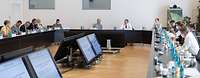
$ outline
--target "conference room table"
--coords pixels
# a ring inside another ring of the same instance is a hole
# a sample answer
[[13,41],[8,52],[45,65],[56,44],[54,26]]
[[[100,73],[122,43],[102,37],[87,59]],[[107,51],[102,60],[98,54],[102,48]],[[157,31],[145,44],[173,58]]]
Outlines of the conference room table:
[[99,42],[100,43],[102,47],[106,47],[107,43],[107,40],[111,40],[111,46],[116,48],[120,48],[125,47],[127,43],[140,43],[151,44],[152,36],[152,31],[148,30],[132,30],[134,31],[130,30],[111,30],[107,29],[103,30],[96,30],[82,29],[84,30],[80,29],[69,29],[68,31],[64,31],[64,33],[65,37],[66,37],[82,33],[89,34],[95,33]]
[[[160,56],[158,56],[158,53],[155,48],[155,43],[157,43],[156,40],[157,40],[155,35],[155,31],[152,31],[152,39],[151,44],[152,42],[151,46],[151,50],[150,53],[149,62],[147,74],[147,78],[164,78],[157,75],[158,74],[155,70],[159,68],[155,66],[156,62],[156,60],[155,62],[156,58],[155,57],[157,56],[157,60],[161,61],[162,62],[164,67],[170,63],[168,62],[172,60],[171,59],[168,53],[164,54]],[[185,68],[184,66],[184,75],[187,76],[192,76],[190,77],[185,77],[188,78],[198,78],[200,77],[200,73],[199,70],[200,72],[199,68],[200,70],[200,65],[199,63],[195,61],[196,65],[193,67]],[[170,76],[169,78],[171,78]]]
[[17,36],[9,38],[0,39],[0,55],[5,53],[10,52],[21,49],[29,47],[33,47],[33,49],[40,47],[47,47],[51,45],[52,43],[56,42],[60,42],[66,37],[74,35],[81,33],[84,33],[89,34],[94,33],[97,35],[97,39],[98,39],[102,47],[106,47],[107,40],[110,39],[112,47],[118,47],[120,48],[126,46],[126,43],[144,43],[151,44],[151,36],[152,31],[142,30],[129,31],[121,30],[89,30],[71,29],[63,29],[61,30],[56,30],[41,32],[24,35]]

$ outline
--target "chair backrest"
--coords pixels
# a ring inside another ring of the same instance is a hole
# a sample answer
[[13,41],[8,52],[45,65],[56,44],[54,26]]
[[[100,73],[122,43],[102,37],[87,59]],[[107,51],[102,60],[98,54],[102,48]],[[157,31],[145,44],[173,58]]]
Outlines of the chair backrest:
[[0,26],[0,31],[1,29],[1,28],[4,26]]
[[199,64],[200,64],[200,50],[196,56],[196,59]]

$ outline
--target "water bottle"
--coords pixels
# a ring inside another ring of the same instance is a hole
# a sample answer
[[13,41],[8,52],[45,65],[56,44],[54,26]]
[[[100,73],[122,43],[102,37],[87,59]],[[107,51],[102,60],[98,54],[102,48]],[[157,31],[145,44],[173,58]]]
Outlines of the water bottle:
[[9,32],[8,34],[8,38],[11,38],[12,36],[12,32]]
[[109,39],[107,39],[107,49],[111,49],[111,40]]
[[184,78],[184,66],[182,64],[180,67],[180,78]]

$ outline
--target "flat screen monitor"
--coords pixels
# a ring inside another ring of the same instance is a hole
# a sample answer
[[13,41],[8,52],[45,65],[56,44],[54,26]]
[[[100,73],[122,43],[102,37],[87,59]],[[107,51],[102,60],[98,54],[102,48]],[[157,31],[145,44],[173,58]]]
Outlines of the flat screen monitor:
[[98,42],[95,34],[91,34],[87,36],[89,41],[90,41],[91,44],[94,50],[96,55],[100,55],[102,52],[101,46],[100,46],[99,42]]
[[68,55],[70,55],[70,51],[69,47],[73,49],[73,51],[76,51],[78,48],[78,46],[76,42],[76,39],[78,39],[84,36],[85,34],[86,33],[82,33],[80,34],[71,36],[64,38],[64,39],[61,43],[61,44],[58,49],[55,56],[54,57],[55,61],[61,60],[62,59]]
[[14,59],[0,64],[0,78],[30,78],[30,76],[22,59],[23,58],[16,58],[18,59]]
[[28,57],[33,68],[38,78],[62,78],[62,77],[51,55],[52,54],[50,54],[48,49],[42,49],[44,50],[40,50],[36,52],[29,54],[28,53]]
[[80,49],[85,59],[87,64],[91,62],[96,56],[89,41],[86,36],[84,37],[83,37],[79,39],[77,39],[77,42]]

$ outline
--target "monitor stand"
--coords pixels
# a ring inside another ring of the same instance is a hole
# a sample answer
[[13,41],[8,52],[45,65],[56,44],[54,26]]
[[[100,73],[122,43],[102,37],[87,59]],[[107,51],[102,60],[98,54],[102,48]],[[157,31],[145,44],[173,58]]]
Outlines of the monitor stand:
[[97,58],[96,59],[94,63],[96,64],[94,65],[96,65],[100,64],[103,58],[103,55],[101,55]]
[[[73,49],[72,51],[73,48],[69,47],[67,49],[69,49],[70,54],[65,56],[63,59],[57,61],[57,63],[61,63],[64,67],[73,67],[74,66],[73,59],[73,55],[72,57],[73,53]],[[67,50],[67,51],[68,51],[69,50]]]

